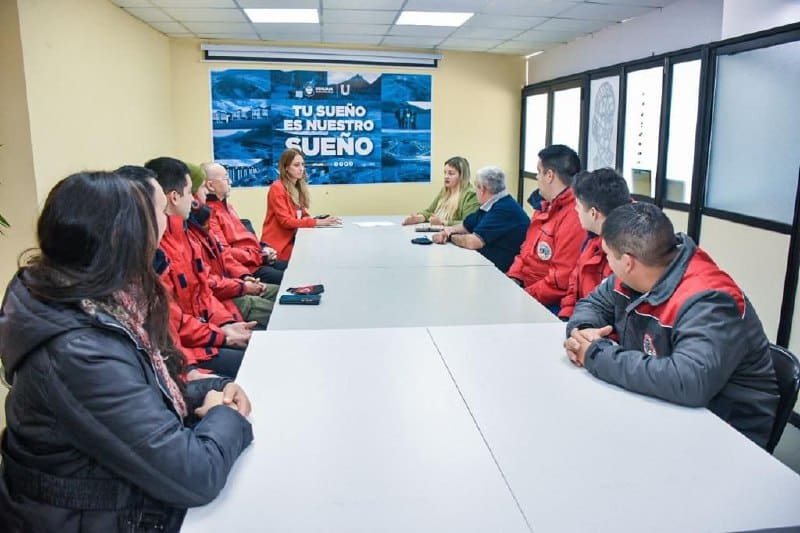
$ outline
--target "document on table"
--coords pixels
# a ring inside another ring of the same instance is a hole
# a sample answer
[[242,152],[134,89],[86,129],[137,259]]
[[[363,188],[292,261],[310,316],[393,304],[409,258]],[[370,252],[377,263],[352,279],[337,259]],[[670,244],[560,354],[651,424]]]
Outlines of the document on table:
[[365,221],[361,222],[353,222],[357,226],[366,228],[373,227],[378,227],[391,226],[396,225],[392,222],[388,221]]

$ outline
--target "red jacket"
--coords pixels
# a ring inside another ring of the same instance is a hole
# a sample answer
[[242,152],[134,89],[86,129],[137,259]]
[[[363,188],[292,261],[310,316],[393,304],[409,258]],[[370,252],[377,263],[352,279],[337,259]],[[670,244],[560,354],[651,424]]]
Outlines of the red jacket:
[[223,247],[229,250],[232,257],[252,273],[262,265],[261,244],[256,236],[243,225],[240,218],[232,206],[225,199],[221,200],[214,195],[208,195],[206,205],[211,208],[211,215],[208,222],[208,230],[221,243]]
[[215,297],[230,310],[238,313],[238,309],[231,299],[244,295],[244,282],[240,277],[251,273],[244,267],[229,255],[230,249],[224,249],[221,243],[194,219],[190,217],[187,223],[189,234],[200,246],[203,261],[208,265],[209,284]]
[[544,305],[557,305],[566,294],[569,284],[569,278],[576,264],[586,232],[581,225],[575,207],[574,195],[569,187],[550,202],[543,201],[541,210],[534,212],[524,243],[507,273],[509,277],[521,280],[526,291]]
[[291,254],[297,229],[315,227],[316,221],[309,214],[305,208],[300,208],[296,205],[280,180],[276,180],[270,187],[267,197],[267,213],[262,228],[261,241],[267,243],[277,251],[279,260],[288,260]]
[[561,300],[561,306],[558,316],[562,318],[570,318],[577,301],[585,297],[595,289],[600,282],[612,273],[605,253],[602,249],[602,236],[590,234],[579,257],[576,265],[570,277],[569,287],[567,293]]
[[180,342],[191,363],[209,359],[217,354],[219,349],[225,342],[225,334],[219,326],[242,320],[238,313],[234,314],[214,297],[208,279],[208,267],[203,260],[199,244],[189,236],[184,220],[178,216],[168,216],[167,227],[159,246],[165,254],[169,264],[160,277],[174,304],[170,306],[170,320],[178,333]]

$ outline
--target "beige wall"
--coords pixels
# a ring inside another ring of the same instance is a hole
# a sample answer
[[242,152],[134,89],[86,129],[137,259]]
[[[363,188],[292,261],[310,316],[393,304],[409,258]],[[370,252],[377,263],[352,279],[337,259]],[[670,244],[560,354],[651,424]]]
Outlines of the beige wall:
[[681,232],[686,233],[688,226],[688,212],[681,211],[668,209],[664,209],[663,211],[671,221],[674,227],[676,232]]
[[[457,154],[467,157],[474,171],[485,165],[499,165],[509,174],[509,188],[515,195],[518,171],[520,96],[524,73],[522,59],[517,57],[483,54],[446,52],[438,69],[401,69],[360,67],[332,67],[340,70],[361,71],[394,71],[428,73],[432,75],[433,94],[432,171],[432,184],[337,185],[312,187],[312,212],[345,215],[372,214],[402,214],[414,212],[427,206],[442,184],[441,166],[447,158]],[[275,68],[330,69],[326,67],[298,65],[262,65],[227,63],[210,63],[202,61],[199,41],[176,39],[171,42],[173,86],[173,121],[175,125],[175,156],[198,162],[212,158],[209,72],[211,68]],[[266,188],[243,188],[233,191],[232,200],[241,216],[251,219],[258,229],[264,219]]]
[[0,274],[4,283],[15,269],[18,254],[35,243],[34,228],[39,209],[53,185],[68,174],[84,169],[113,168],[128,162],[138,163],[172,145],[169,40],[105,0],[0,0],[0,59],[2,66],[0,89],[4,104],[0,109],[0,161],[0,211],[14,224],[5,237],[1,237]]
[[16,269],[18,254],[35,243],[35,224],[37,212],[36,185],[34,178],[30,130],[17,7],[15,1],[0,2],[0,81],[0,101],[4,102],[0,109],[0,184],[0,213],[11,223],[11,227],[3,230],[4,235],[0,235],[0,285],[3,290]]
[[700,244],[723,270],[729,273],[744,291],[752,303],[761,320],[767,335],[771,342],[775,342],[778,328],[785,275],[789,242],[789,236],[755,228],[715,218],[704,216],[701,222]]
[[41,203],[53,185],[64,176],[82,169],[113,168],[128,162],[142,162],[148,157],[172,146],[169,40],[106,0],[18,0],[34,162],[38,198]]

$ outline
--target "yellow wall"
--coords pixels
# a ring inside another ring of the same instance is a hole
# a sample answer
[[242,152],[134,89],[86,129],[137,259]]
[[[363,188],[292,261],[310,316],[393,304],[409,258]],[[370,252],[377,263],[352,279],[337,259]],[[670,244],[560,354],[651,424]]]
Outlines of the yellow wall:
[[4,229],[0,239],[0,290],[3,290],[16,269],[18,254],[35,243],[35,224],[37,213],[36,188],[34,178],[30,131],[17,6],[15,1],[0,2],[0,99],[3,103],[0,107],[0,181],[0,212],[11,224],[11,228]]
[[[498,165],[509,173],[508,186],[515,195],[518,171],[520,96],[524,75],[523,60],[517,57],[483,54],[446,52],[437,69],[399,69],[404,72],[413,71],[432,74],[433,95],[432,158],[433,179],[431,184],[344,185],[316,186],[312,188],[312,212],[345,215],[370,214],[407,214],[425,208],[442,185],[442,167],[444,160],[454,155],[466,156],[474,170],[487,165]],[[197,40],[172,39],[173,111],[175,156],[198,162],[212,159],[209,72],[211,68],[331,69],[327,67],[296,65],[263,65],[203,62]],[[252,220],[257,229],[264,219],[266,188],[243,188],[234,190],[232,200],[241,216]],[[392,69],[355,66],[331,67],[332,69],[354,71],[392,71]]]
[[722,269],[729,273],[749,298],[761,320],[768,338],[775,343],[779,322],[789,243],[789,236],[747,226],[708,216],[703,216],[701,223],[700,246],[705,249]]
[[141,163],[147,158],[172,146],[169,40],[106,0],[18,0],[34,162],[38,197],[41,203],[53,185],[66,175],[82,169],[115,168],[124,163]]

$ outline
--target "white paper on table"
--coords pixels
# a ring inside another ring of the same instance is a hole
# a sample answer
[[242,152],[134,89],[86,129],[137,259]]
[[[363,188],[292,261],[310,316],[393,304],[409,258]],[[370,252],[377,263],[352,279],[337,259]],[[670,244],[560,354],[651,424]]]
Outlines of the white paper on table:
[[391,226],[396,225],[392,222],[388,221],[366,221],[362,222],[354,222],[354,224],[360,227],[366,227],[364,228],[372,227],[376,227]]

